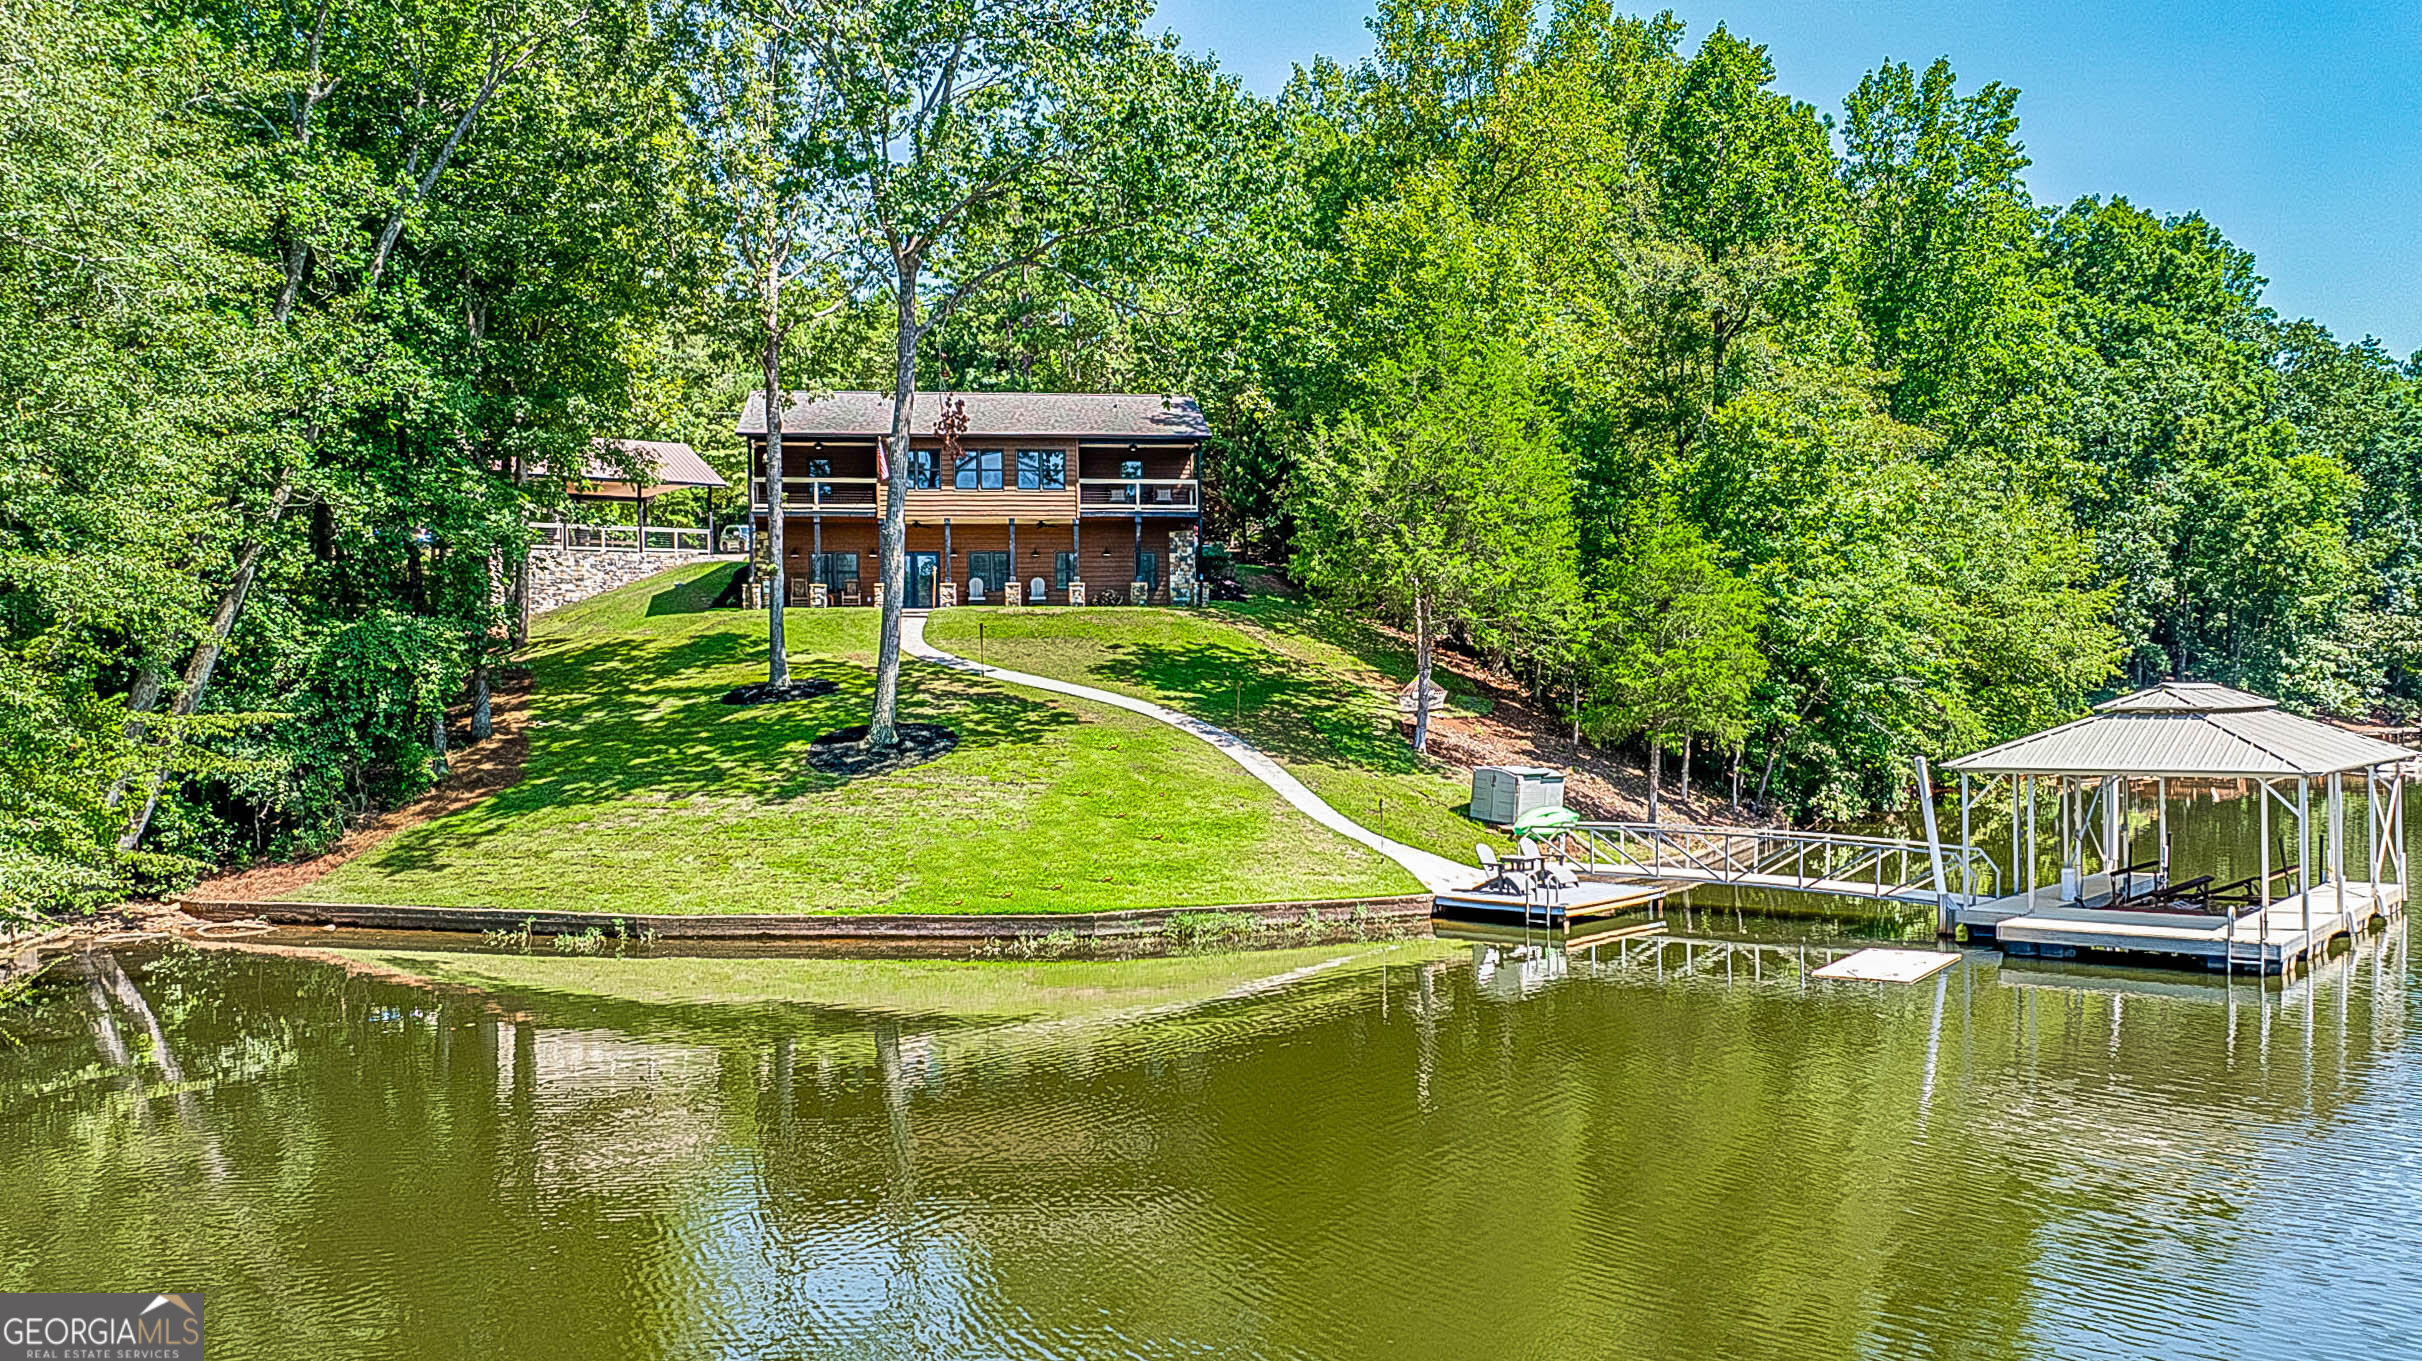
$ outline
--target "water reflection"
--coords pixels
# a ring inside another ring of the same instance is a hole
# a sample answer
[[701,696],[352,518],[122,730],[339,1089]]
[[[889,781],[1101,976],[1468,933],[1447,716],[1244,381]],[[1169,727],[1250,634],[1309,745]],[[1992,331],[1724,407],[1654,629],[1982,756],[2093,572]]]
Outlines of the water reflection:
[[[2404,1231],[2422,1205],[2406,1120],[2417,1096],[2409,950],[2401,927],[2280,988],[2187,975],[2005,966],[1981,953],[1916,987],[1813,983],[1801,928],[1744,918],[1735,933],[1701,917],[1666,942],[1412,942],[1120,965],[860,965],[822,961],[470,961],[382,953],[382,970],[486,969],[478,985],[422,986],[317,960],[214,950],[101,954],[53,971],[0,1028],[0,1289],[192,1287],[208,1291],[222,1355],[1604,1356],[2381,1355],[2422,1344],[2421,1254]],[[846,970],[858,1006],[792,1003]]]

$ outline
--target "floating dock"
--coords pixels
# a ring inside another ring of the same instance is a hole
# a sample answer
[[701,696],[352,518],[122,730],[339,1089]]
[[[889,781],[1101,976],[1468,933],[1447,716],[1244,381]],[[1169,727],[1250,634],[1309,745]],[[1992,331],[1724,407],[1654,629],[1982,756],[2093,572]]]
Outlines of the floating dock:
[[1434,898],[1433,915],[1452,920],[1519,925],[1561,927],[1571,923],[1658,907],[1669,890],[1662,884],[1631,882],[1585,882],[1574,886],[1538,888],[1528,894],[1490,891],[1479,888],[1441,893]]

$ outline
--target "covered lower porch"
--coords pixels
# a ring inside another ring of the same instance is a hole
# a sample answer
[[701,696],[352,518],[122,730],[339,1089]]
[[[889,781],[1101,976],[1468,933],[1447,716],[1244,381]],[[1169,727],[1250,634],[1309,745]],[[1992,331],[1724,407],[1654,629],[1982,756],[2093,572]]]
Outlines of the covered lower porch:
[[[905,607],[914,609],[1014,605],[1058,606],[1192,603],[1198,577],[1199,536],[1194,521],[1085,517],[1078,519],[911,520],[905,527]],[[866,606],[879,603],[879,524],[873,517],[791,516],[784,526],[782,578],[788,605]]]

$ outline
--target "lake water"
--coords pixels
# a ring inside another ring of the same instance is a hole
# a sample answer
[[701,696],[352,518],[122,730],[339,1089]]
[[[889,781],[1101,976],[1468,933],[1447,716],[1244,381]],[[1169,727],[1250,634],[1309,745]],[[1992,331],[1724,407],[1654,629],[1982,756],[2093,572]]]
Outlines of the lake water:
[[[54,969],[0,1023],[0,1289],[201,1289],[217,1356],[1638,1357],[2422,1356],[2422,1107],[2412,958],[2401,926],[2282,988],[2187,974],[2005,968],[1984,953],[1917,987],[1809,983],[1783,949],[1546,950],[1422,940],[1108,965],[374,955],[381,969],[223,950],[141,950]],[[1719,913],[1673,922],[1677,937],[1788,942],[1806,926]],[[386,975],[400,966],[492,979],[435,989]]]

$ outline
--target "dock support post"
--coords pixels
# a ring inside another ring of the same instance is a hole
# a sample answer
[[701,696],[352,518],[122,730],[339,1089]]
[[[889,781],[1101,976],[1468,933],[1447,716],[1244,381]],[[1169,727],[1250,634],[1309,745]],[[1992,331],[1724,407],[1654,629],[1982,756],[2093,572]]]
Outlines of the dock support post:
[[[1951,899],[1947,891],[1943,863],[1943,854],[1938,832],[1936,811],[1928,763],[1923,755],[1914,758],[1925,831],[1930,855],[1933,887],[1936,900],[1938,934],[1949,934],[1951,930]],[[1904,855],[1903,882],[1907,880]]]
[[2166,777],[2156,777],[2158,884],[2166,888],[2169,881],[2170,846],[2167,831]]
[[[2025,824],[2021,809],[2024,776],[2014,774],[2009,777],[2012,809],[2011,835],[2012,839],[2012,855],[2010,889],[2015,892],[2032,893],[2032,868],[2022,850],[2022,830]],[[2031,899],[2028,905],[2031,910]]]
[[2311,839],[2309,823],[2311,780],[2300,775],[2298,781],[2299,787],[2298,810],[2299,832],[2299,879],[2302,929],[2309,939],[2311,898],[2313,886],[2311,867]]
[[2298,777],[2298,806],[2297,813],[2299,825],[2298,883],[2300,892],[2308,894],[2312,888],[2311,865],[2311,834],[2309,823],[2311,782],[2308,778]]
[[2329,775],[2328,793],[2327,862],[2325,868],[2331,883],[2338,886],[2343,899],[2345,877],[2344,834],[2345,827],[2343,777],[2342,772]]
[[[2256,781],[2255,787],[2259,804],[2259,828],[2258,833],[2260,873],[2258,891],[2258,956],[2267,954],[2267,934],[2271,896],[2270,833],[2270,805],[2273,795],[2269,780]],[[2262,959],[2257,959],[2257,974],[2261,971]]]

